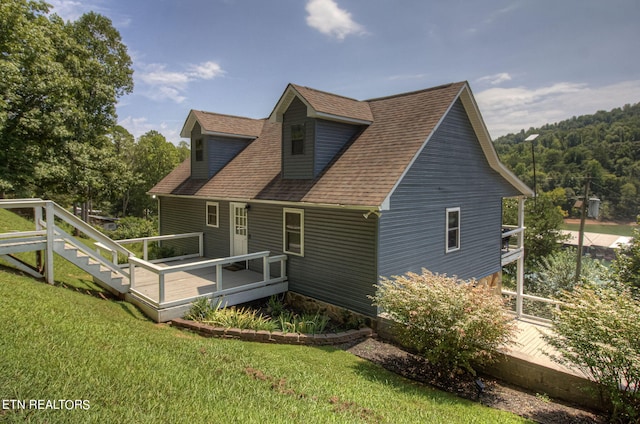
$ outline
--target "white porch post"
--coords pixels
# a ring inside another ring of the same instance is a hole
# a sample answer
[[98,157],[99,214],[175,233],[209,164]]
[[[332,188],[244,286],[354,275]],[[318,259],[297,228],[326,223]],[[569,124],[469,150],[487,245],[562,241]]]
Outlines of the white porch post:
[[46,208],[45,212],[47,244],[45,258],[45,275],[47,283],[53,285],[55,281],[54,278],[54,250],[55,234],[54,230],[55,226],[54,213],[54,204],[50,201],[45,202]]
[[519,234],[518,241],[518,249],[522,250],[517,260],[517,279],[516,314],[519,319],[523,313],[524,278],[524,214],[525,198],[520,195],[518,206],[518,227],[523,231]]
[[268,281],[271,279],[270,272],[270,267],[269,256],[267,255],[263,257],[263,281]]
[[158,303],[160,304],[164,303],[165,299],[165,276],[164,272],[160,272],[158,276],[159,284],[159,299]]
[[222,264],[217,264],[216,267],[216,292],[218,292],[222,290],[222,285],[223,271]]

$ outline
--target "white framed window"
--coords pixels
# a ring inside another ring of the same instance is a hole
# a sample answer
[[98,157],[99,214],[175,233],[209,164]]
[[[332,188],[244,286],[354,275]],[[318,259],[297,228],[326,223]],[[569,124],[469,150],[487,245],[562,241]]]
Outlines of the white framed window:
[[219,228],[219,206],[218,202],[206,202],[206,225],[210,227],[214,227]]
[[304,209],[283,208],[283,251],[286,253],[300,256],[304,256]]
[[450,252],[455,251],[460,249],[460,206],[455,208],[446,208],[446,233],[445,237],[446,247],[446,253]]

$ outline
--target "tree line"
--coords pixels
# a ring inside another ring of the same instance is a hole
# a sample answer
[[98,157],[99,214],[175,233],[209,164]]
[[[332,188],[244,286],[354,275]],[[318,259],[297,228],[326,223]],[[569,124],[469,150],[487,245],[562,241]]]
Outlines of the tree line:
[[80,204],[86,209],[100,209],[109,214],[142,216],[155,209],[157,205],[144,193],[189,155],[188,144],[175,146],[156,131],[151,131],[136,140],[127,130],[117,125],[116,104],[119,98],[133,91],[132,61],[119,33],[108,18],[93,12],[86,13],[74,21],[64,22],[45,2],[34,0],[3,0],[0,4],[0,197],[40,197],[55,200],[65,205]]
[[[586,178],[590,179],[590,194],[601,199],[601,218],[607,220],[635,220],[640,210],[640,103],[628,104],[610,111],[599,111],[594,114],[575,117],[554,124],[550,124],[497,138],[494,144],[502,162],[531,187],[534,188],[534,158],[535,162],[535,184],[538,192],[550,192],[560,189],[564,194],[558,202],[568,216],[577,216],[578,211],[573,207],[576,201],[583,196]],[[527,136],[536,133],[540,136],[533,141],[524,141]]]

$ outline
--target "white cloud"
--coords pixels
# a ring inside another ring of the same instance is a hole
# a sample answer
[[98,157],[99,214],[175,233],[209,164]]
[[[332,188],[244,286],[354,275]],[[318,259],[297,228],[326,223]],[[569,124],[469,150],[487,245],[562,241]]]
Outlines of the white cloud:
[[509,73],[497,73],[499,74],[490,75],[482,77],[477,80],[477,82],[487,82],[492,85],[497,85],[502,83],[506,81],[510,81],[512,79]]
[[218,63],[210,61],[197,64],[192,64],[187,66],[187,70],[182,72],[168,71],[165,64],[155,64],[143,65],[139,71],[135,75],[138,80],[142,83],[143,87],[140,93],[154,100],[159,101],[168,99],[178,103],[182,103],[187,99],[185,93],[190,83],[199,80],[209,80],[224,74],[224,72]]
[[195,65],[191,65],[189,68],[189,76],[193,78],[199,79],[203,79],[208,80],[221,75],[225,73],[224,72],[218,63],[208,61],[201,64]]
[[118,125],[119,125],[125,128],[137,139],[141,136],[150,131],[155,130],[162,134],[167,140],[177,144],[181,139],[179,132],[181,130],[175,125],[172,126],[164,122],[156,124],[149,122],[147,118],[143,117],[135,118],[131,116],[126,117],[118,120]]
[[334,0],[310,0],[305,7],[308,14],[306,21],[308,25],[324,34],[343,40],[347,36],[353,34],[366,34],[364,27],[354,21],[348,11],[340,8]]
[[476,93],[476,99],[491,136],[495,138],[508,133],[514,133],[534,127],[555,123],[576,116],[595,113],[599,110],[610,110],[628,103],[637,103],[640,98],[640,80],[632,80],[599,87],[594,87],[580,83],[563,82],[539,88],[530,88],[522,86],[510,88],[492,88]]
[[94,10],[92,6],[86,2],[75,1],[71,0],[49,0],[48,2],[52,7],[51,11],[59,16],[63,19],[69,21],[73,21],[77,20],[80,16],[89,11]]

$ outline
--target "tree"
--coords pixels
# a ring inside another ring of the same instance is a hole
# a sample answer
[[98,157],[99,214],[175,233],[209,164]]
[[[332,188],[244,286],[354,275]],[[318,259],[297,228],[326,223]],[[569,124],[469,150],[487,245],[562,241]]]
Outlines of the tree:
[[[561,189],[550,192],[539,192],[536,199],[528,199],[525,204],[525,231],[524,235],[525,257],[525,268],[530,272],[536,269],[541,259],[559,250],[562,242],[566,238],[561,232],[561,228],[565,214],[560,205],[565,201],[565,191]],[[517,223],[517,208],[513,199],[506,199],[503,208],[503,223]]]
[[600,288],[578,287],[572,293],[566,292],[562,298],[563,302],[559,309],[554,310],[553,332],[543,337],[558,353],[547,353],[553,360],[561,364],[579,369],[599,383],[599,389],[611,402],[613,406],[611,422],[623,422],[636,423],[640,415],[640,319],[640,302],[632,298],[628,290],[621,291],[610,288]]
[[[559,299],[563,292],[573,290],[575,285],[576,259],[577,251],[574,249],[563,249],[541,259],[537,267],[537,271],[530,276],[528,283],[530,282],[528,294],[549,298]],[[609,273],[606,267],[597,260],[587,257],[583,257],[582,262],[580,281],[582,285],[601,285],[608,280]]]
[[155,213],[157,210],[157,203],[146,194],[149,190],[177,166],[180,162],[180,157],[179,152],[175,145],[167,141],[163,135],[153,129],[140,137],[134,150],[134,158],[135,157],[133,170],[139,177],[137,185],[132,189],[130,210],[137,216],[146,216],[148,212]]
[[117,30],[113,28],[109,18],[90,12],[74,22],[65,23],[56,15],[48,15],[49,6],[42,2],[25,0],[7,0],[0,3],[0,60],[2,101],[0,107],[0,194],[11,192],[17,195],[29,195],[54,192],[56,188],[72,190],[77,198],[86,200],[98,180],[104,180],[104,176],[95,177],[107,159],[106,133],[116,120],[115,105],[119,97],[132,91],[133,86],[131,60]]
[[629,245],[620,248],[617,253],[616,258],[612,263],[611,267],[614,278],[616,281],[630,288],[637,299],[640,299],[640,230],[636,229],[631,240]]

